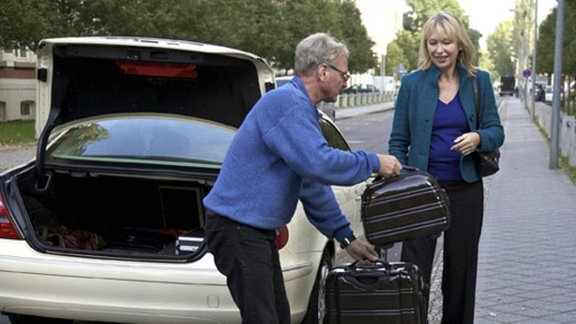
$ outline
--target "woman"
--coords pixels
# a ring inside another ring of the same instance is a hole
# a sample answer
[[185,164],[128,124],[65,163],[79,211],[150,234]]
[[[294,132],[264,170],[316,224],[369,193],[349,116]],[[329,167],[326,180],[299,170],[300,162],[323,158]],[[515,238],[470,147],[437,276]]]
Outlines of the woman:
[[[460,20],[451,14],[440,12],[428,19],[423,28],[419,56],[419,68],[403,77],[396,104],[393,125],[389,142],[389,153],[397,157],[400,162],[427,171],[437,178],[450,198],[451,225],[444,235],[444,261],[442,286],[443,298],[443,323],[473,323],[478,250],[483,214],[483,183],[476,171],[472,153],[478,150],[489,151],[501,146],[504,140],[504,133],[497,109],[489,73],[478,69],[472,65],[475,50]],[[431,272],[436,244],[436,236],[402,242],[402,260],[418,264],[424,277],[427,302],[429,296]],[[473,85],[473,78],[477,79],[479,88],[480,116],[476,115]],[[477,118],[481,120],[482,128],[477,130]]]

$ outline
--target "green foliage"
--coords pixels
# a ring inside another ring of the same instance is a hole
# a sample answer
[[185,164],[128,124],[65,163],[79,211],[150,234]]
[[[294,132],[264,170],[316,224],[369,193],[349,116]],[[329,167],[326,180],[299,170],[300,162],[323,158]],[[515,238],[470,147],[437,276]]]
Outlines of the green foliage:
[[369,38],[367,31],[362,22],[360,11],[355,6],[353,2],[343,2],[339,9],[340,9],[339,16],[344,23],[340,26],[342,30],[342,38],[349,47],[350,49],[350,59],[349,70],[355,73],[361,73],[377,66],[378,62],[378,57],[372,50],[372,48],[376,43]]
[[15,144],[24,143],[34,142],[35,140],[34,134],[35,128],[35,123],[32,119],[31,121],[16,121],[4,122],[0,123],[0,145],[3,144],[11,145]]
[[399,41],[393,41],[388,44],[387,49],[387,54],[385,59],[385,63],[386,75],[394,75],[394,70],[399,64],[404,62],[408,62],[408,58],[405,55],[403,49]]
[[396,39],[392,42],[396,42],[398,48],[402,49],[402,55],[405,61],[398,62],[393,66],[396,67],[400,63],[404,64],[407,71],[410,71],[417,68],[418,55],[420,42],[421,38],[420,32],[414,32],[410,31],[400,30],[396,35]]
[[[538,31],[537,54],[538,56],[537,69],[539,73],[553,73],[554,69],[555,46],[556,32],[557,8],[555,8],[544,20],[541,24]],[[562,66],[564,74],[573,76],[576,71],[576,61],[573,59],[576,54],[576,24],[573,23],[576,21],[576,0],[564,1],[563,47]]]
[[[466,28],[469,26],[469,19],[456,0],[408,0],[407,3],[410,9],[407,15],[410,20],[410,30],[401,30],[397,32],[395,40],[388,44],[387,50],[386,65],[387,74],[392,72],[400,63],[405,65],[407,72],[417,68],[419,47],[421,38],[421,29],[428,18],[440,11],[447,11],[459,17]],[[477,30],[469,29],[467,31],[470,38],[474,45],[479,49],[479,40],[482,35]],[[478,65],[478,56],[474,64]]]
[[171,38],[218,44],[253,52],[265,58],[276,67],[287,70],[292,67],[295,46],[303,37],[316,32],[328,32],[348,45],[351,53],[350,70],[356,72],[364,72],[376,66],[377,59],[372,49],[374,43],[369,37],[353,0],[132,0],[1,0],[0,5],[0,46],[27,46],[33,49],[42,38],[71,36],[114,35]]
[[492,61],[494,65],[493,76],[499,79],[499,76],[514,76],[516,69],[514,61],[512,60],[513,54],[513,47],[511,46],[512,32],[512,20],[508,20],[500,23],[496,28],[495,32],[487,38],[487,49]]

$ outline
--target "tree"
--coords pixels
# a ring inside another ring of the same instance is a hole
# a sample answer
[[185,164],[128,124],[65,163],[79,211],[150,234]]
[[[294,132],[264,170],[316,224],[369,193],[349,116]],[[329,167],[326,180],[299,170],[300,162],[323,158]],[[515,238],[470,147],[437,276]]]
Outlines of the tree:
[[328,32],[348,45],[351,53],[350,70],[356,72],[364,72],[376,66],[377,59],[372,49],[374,43],[369,37],[353,0],[126,0],[1,0],[0,5],[0,47],[26,46],[34,50],[39,40],[50,37],[108,35],[172,38],[224,45],[255,53],[265,58],[275,67],[287,70],[293,67],[294,47],[303,37],[316,32]]
[[368,35],[368,33],[362,22],[360,10],[356,8],[355,3],[347,1],[348,2],[343,2],[339,8],[339,21],[346,21],[342,29],[343,39],[350,49],[350,55],[349,70],[354,73],[360,73],[365,72],[370,69],[376,68],[378,64],[378,58],[372,49],[375,43]]
[[[543,21],[539,28],[537,45],[538,55],[538,59],[537,68],[539,72],[552,74],[554,70],[555,42],[556,36],[556,27],[557,7]],[[567,75],[573,75],[576,70],[576,63],[574,59],[576,52],[576,26],[573,21],[576,21],[576,1],[565,1],[564,11],[563,42],[563,55],[562,59],[563,67],[563,73]]]
[[[463,11],[456,0],[408,0],[407,3],[411,9],[403,16],[406,18],[404,26],[408,29],[398,31],[395,38],[391,43],[396,43],[392,46],[392,50],[402,49],[402,55],[397,55],[397,57],[406,61],[394,61],[395,55],[386,60],[386,66],[395,67],[402,63],[408,71],[417,68],[418,58],[421,36],[421,30],[425,22],[433,15],[440,11],[446,11],[451,13],[460,18],[472,42],[479,49],[479,40],[482,35],[478,31],[468,28],[469,20],[468,16],[463,13]],[[473,63],[477,65],[478,59],[478,55]]]
[[386,72],[385,70],[386,75],[394,75],[394,70],[400,63],[405,62],[409,62],[404,53],[403,49],[399,46],[398,42],[390,42],[387,46],[387,54],[385,58],[386,62],[385,66]]
[[497,25],[494,33],[487,37],[487,48],[490,58],[494,65],[494,69],[493,76],[514,76],[516,70],[513,60],[513,48],[511,44],[512,36],[512,27],[513,23],[512,20],[506,20]]

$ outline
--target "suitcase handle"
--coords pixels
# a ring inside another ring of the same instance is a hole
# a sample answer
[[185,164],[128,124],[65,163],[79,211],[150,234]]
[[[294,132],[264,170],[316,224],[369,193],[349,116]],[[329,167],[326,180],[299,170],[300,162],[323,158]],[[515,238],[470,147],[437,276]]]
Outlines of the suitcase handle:
[[418,171],[419,169],[415,167],[406,165],[402,165],[402,169],[404,169],[410,171]]
[[[402,169],[406,170],[410,172],[420,171],[419,170],[419,169],[415,167],[406,165],[402,165]],[[378,175],[374,178],[374,182],[383,180],[385,178],[380,175]],[[395,177],[402,175],[400,174],[398,175],[386,178],[387,179],[391,179]]]
[[384,267],[388,270],[392,268],[392,267],[389,263],[384,260],[379,258],[375,262],[374,260],[374,265],[363,266],[359,266],[358,263],[359,260],[356,260],[346,266],[348,270],[352,271],[360,269],[376,269]]
[[384,268],[387,271],[392,269],[391,265],[379,258],[374,265],[364,266],[357,266],[358,259],[347,266],[347,271],[344,277],[347,283],[362,291],[372,291],[382,285],[382,282],[390,280],[389,275],[382,275],[382,271],[375,272],[370,270],[376,270]]

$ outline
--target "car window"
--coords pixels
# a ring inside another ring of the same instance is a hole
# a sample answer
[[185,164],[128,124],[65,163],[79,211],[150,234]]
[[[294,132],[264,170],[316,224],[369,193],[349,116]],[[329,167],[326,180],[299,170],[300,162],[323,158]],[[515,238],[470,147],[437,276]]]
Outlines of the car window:
[[350,151],[350,148],[340,131],[334,126],[334,124],[323,118],[320,121],[320,125],[324,136],[327,141],[331,147],[337,148],[346,151]]
[[285,76],[283,77],[277,77],[276,80],[276,87],[278,88],[285,84],[290,82],[293,78],[293,76]]
[[208,164],[218,166],[223,162],[225,155],[236,132],[235,128],[197,118],[172,118],[160,117],[156,116],[151,117],[133,117],[101,119],[93,119],[79,123],[67,129],[54,140],[48,152],[47,161],[77,160],[162,164]]

